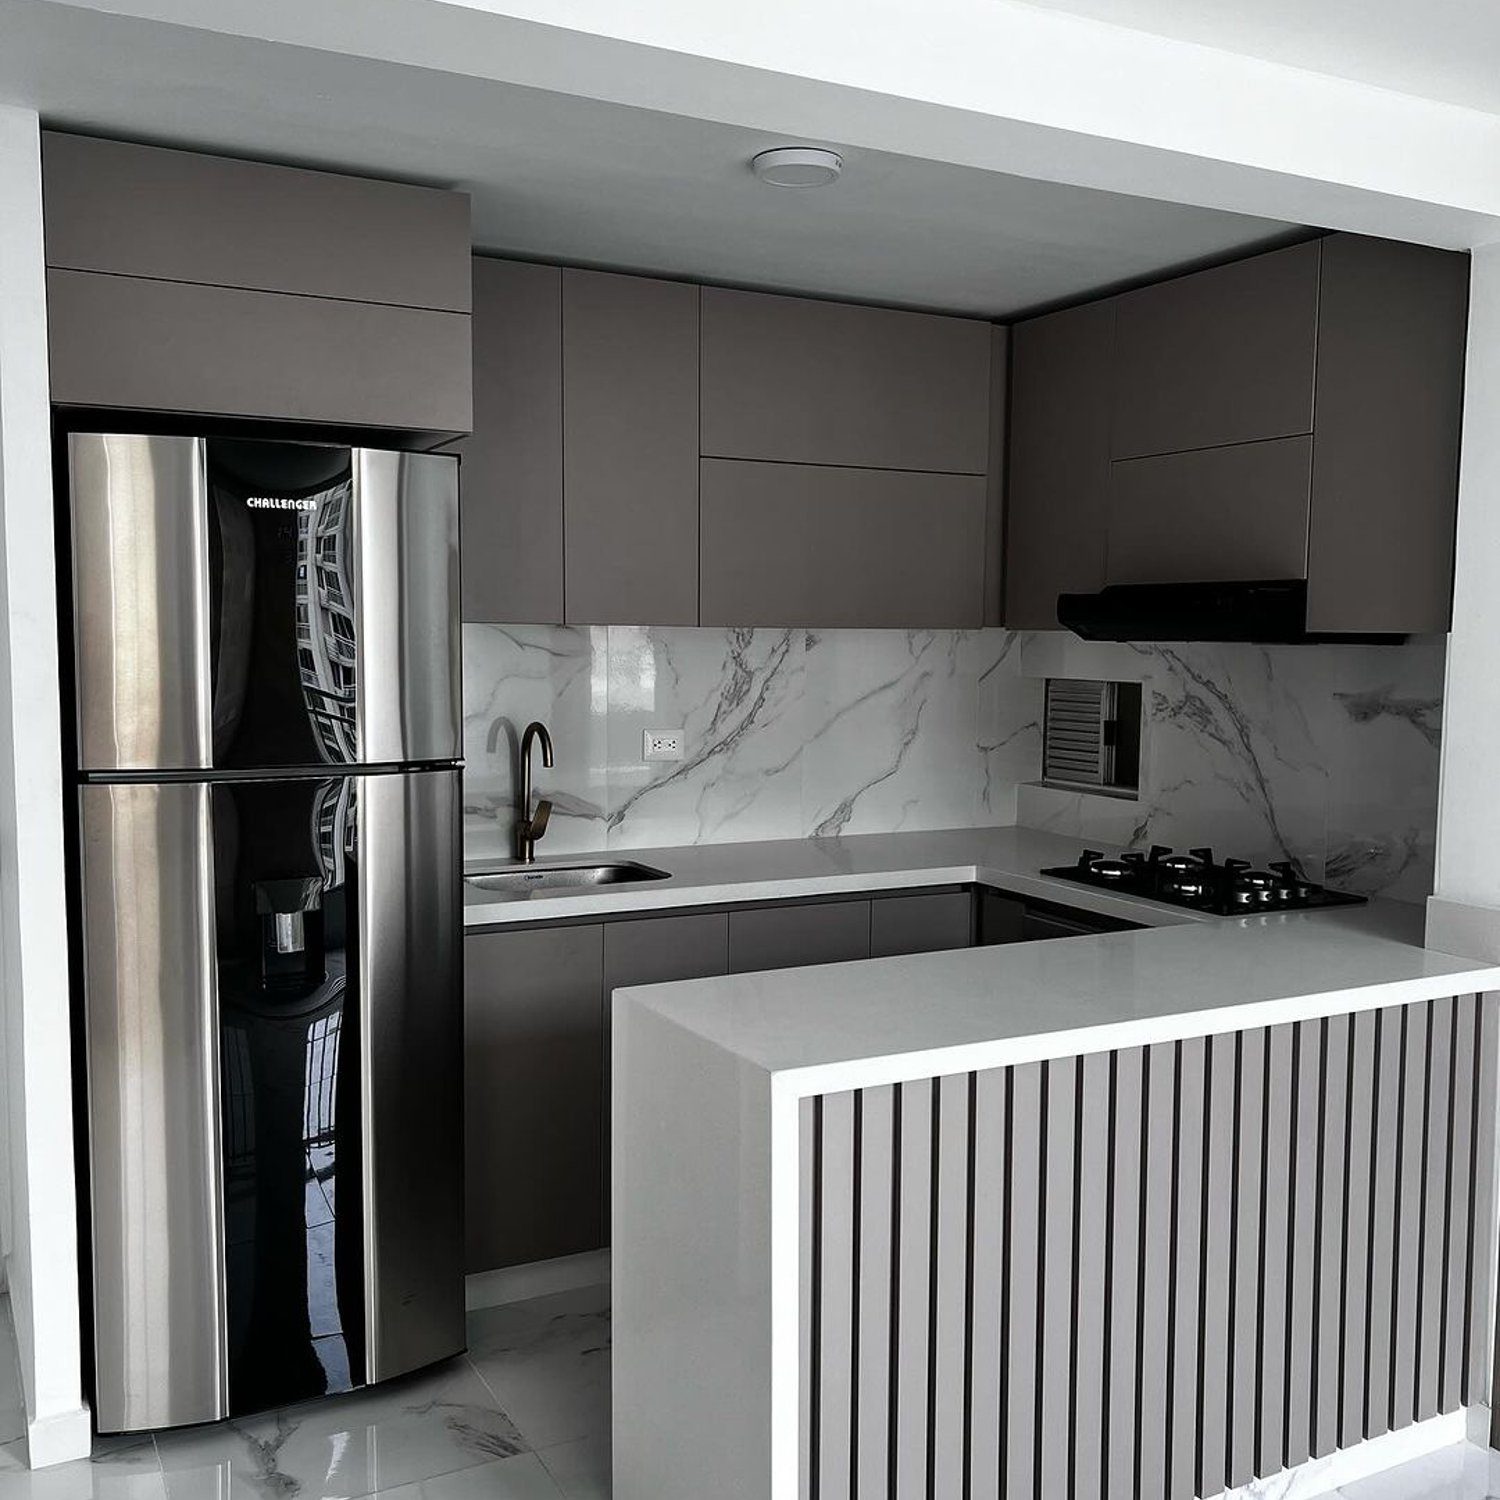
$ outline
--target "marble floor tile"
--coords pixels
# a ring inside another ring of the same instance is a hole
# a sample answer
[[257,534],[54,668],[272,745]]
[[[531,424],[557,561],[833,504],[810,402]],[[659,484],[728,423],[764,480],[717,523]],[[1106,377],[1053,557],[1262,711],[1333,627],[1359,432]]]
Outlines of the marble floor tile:
[[532,1448],[540,1450],[608,1431],[610,1412],[610,1328],[608,1311],[556,1302],[542,1321],[519,1327],[514,1314],[490,1319],[479,1313],[470,1318],[470,1357],[492,1393],[496,1404],[508,1412]]
[[1346,1485],[1336,1492],[1340,1500],[1496,1500],[1500,1495],[1500,1455],[1466,1443],[1440,1450],[1361,1481]]
[[608,1431],[542,1450],[538,1456],[558,1486],[565,1500],[611,1500],[611,1447]]
[[377,1493],[369,1500],[564,1500],[564,1493],[536,1455],[523,1454]]
[[152,1438],[134,1437],[96,1439],[92,1459],[35,1470],[28,1469],[25,1440],[0,1446],[0,1500],[167,1500],[164,1479]]
[[349,1500],[493,1462],[529,1450],[529,1444],[466,1359],[459,1359],[430,1372],[374,1390],[326,1399],[203,1429],[159,1435],[158,1447],[169,1500]]

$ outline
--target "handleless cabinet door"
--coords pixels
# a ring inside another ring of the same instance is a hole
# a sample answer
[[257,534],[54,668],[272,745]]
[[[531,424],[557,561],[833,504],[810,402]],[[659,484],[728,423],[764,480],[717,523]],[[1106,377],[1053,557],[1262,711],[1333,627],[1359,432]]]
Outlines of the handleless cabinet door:
[[131,1430],[216,1420],[228,1411],[219,1054],[209,790],[204,782],[164,785],[89,785],[81,788],[84,1005],[88,1080],[96,1419],[101,1432]]
[[73,434],[69,440],[77,729],[81,769],[96,771],[203,769],[212,764],[209,562],[205,448],[200,440],[173,437]]
[[472,934],[465,939],[465,1043],[467,1270],[472,1273],[596,1249],[604,1243],[602,928],[594,925]]
[[1113,389],[1112,457],[1122,459],[1311,433],[1321,242],[1313,240],[1126,293],[1116,299]]
[[702,621],[703,625],[940,628],[977,628],[983,623],[987,497],[984,477],[707,459],[702,462]]
[[1114,463],[1111,467],[1106,581],[1110,583],[1148,583],[1244,581],[1306,578],[1312,440],[1304,436],[1273,441],[1228,446]]
[[554,623],[563,621],[562,271],[556,267],[478,257],[473,262],[474,423],[472,436],[462,440],[463,614],[464,621],[496,623]]
[[974,900],[968,892],[937,892],[916,895],[873,898],[871,916],[871,957],[880,957],[956,949],[971,946],[974,929]]
[[469,314],[58,269],[48,271],[48,331],[52,401],[58,405],[142,410],[458,434],[470,430],[472,416]]
[[741,973],[861,959],[870,956],[870,904],[869,900],[846,902],[822,902],[735,911],[729,917],[729,972]]
[[568,624],[698,624],[698,342],[699,290],[695,285],[566,268],[562,273],[563,360],[564,614]]
[[800,463],[984,474],[988,464],[990,327],[984,321],[720,288],[705,288],[702,294],[702,453],[706,456]]
[[1109,371],[1116,304],[1111,299],[1025,321],[1013,328],[1009,416],[1009,461],[1005,501],[1004,624],[1015,629],[1057,629],[1058,593],[1095,591],[1103,585],[1109,465]]
[[469,311],[469,200],[463,193],[152,146],[47,131],[42,138],[47,264],[79,270],[461,312]]

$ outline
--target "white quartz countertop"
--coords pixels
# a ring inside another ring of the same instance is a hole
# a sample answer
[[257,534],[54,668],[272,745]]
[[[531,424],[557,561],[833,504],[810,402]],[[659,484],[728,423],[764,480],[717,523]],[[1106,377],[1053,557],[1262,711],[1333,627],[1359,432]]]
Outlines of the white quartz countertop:
[[[1166,905],[1040,876],[1040,869],[1075,863],[1084,842],[1025,828],[997,827],[908,833],[631,850],[537,859],[535,867],[633,861],[667,872],[668,879],[505,898],[465,884],[465,927],[644,912],[688,906],[777,900],[973,883],[1151,925],[1179,925],[1218,920]],[[465,876],[505,867],[492,860],[468,862]]]
[[1362,908],[1185,923],[1137,931],[777,971],[619,990],[614,1005],[638,1007],[725,1050],[796,1094],[814,1094],[1200,1036],[1500,988],[1500,967],[1430,951],[1398,934],[1404,925],[1389,904]]

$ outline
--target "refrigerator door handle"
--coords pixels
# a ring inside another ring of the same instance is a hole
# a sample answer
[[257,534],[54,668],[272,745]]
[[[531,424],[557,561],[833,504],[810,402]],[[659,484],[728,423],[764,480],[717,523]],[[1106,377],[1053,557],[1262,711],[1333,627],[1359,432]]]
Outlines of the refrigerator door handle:
[[89,1096],[97,1424],[105,1433],[214,1421],[228,1414],[227,1337],[218,1004],[210,792],[206,783],[87,785],[81,788],[84,980]]
[[465,1348],[463,1182],[460,772],[436,769],[358,778],[357,932],[359,985],[366,1380],[381,1381],[454,1355]]

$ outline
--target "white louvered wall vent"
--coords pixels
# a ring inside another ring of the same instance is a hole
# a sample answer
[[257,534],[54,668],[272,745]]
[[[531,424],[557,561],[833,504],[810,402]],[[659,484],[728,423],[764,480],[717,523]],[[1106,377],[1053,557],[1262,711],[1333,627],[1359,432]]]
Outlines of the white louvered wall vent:
[[1044,734],[1043,779],[1047,784],[1127,795],[1134,794],[1138,788],[1141,728],[1141,684],[1132,682],[1058,678],[1047,680]]

